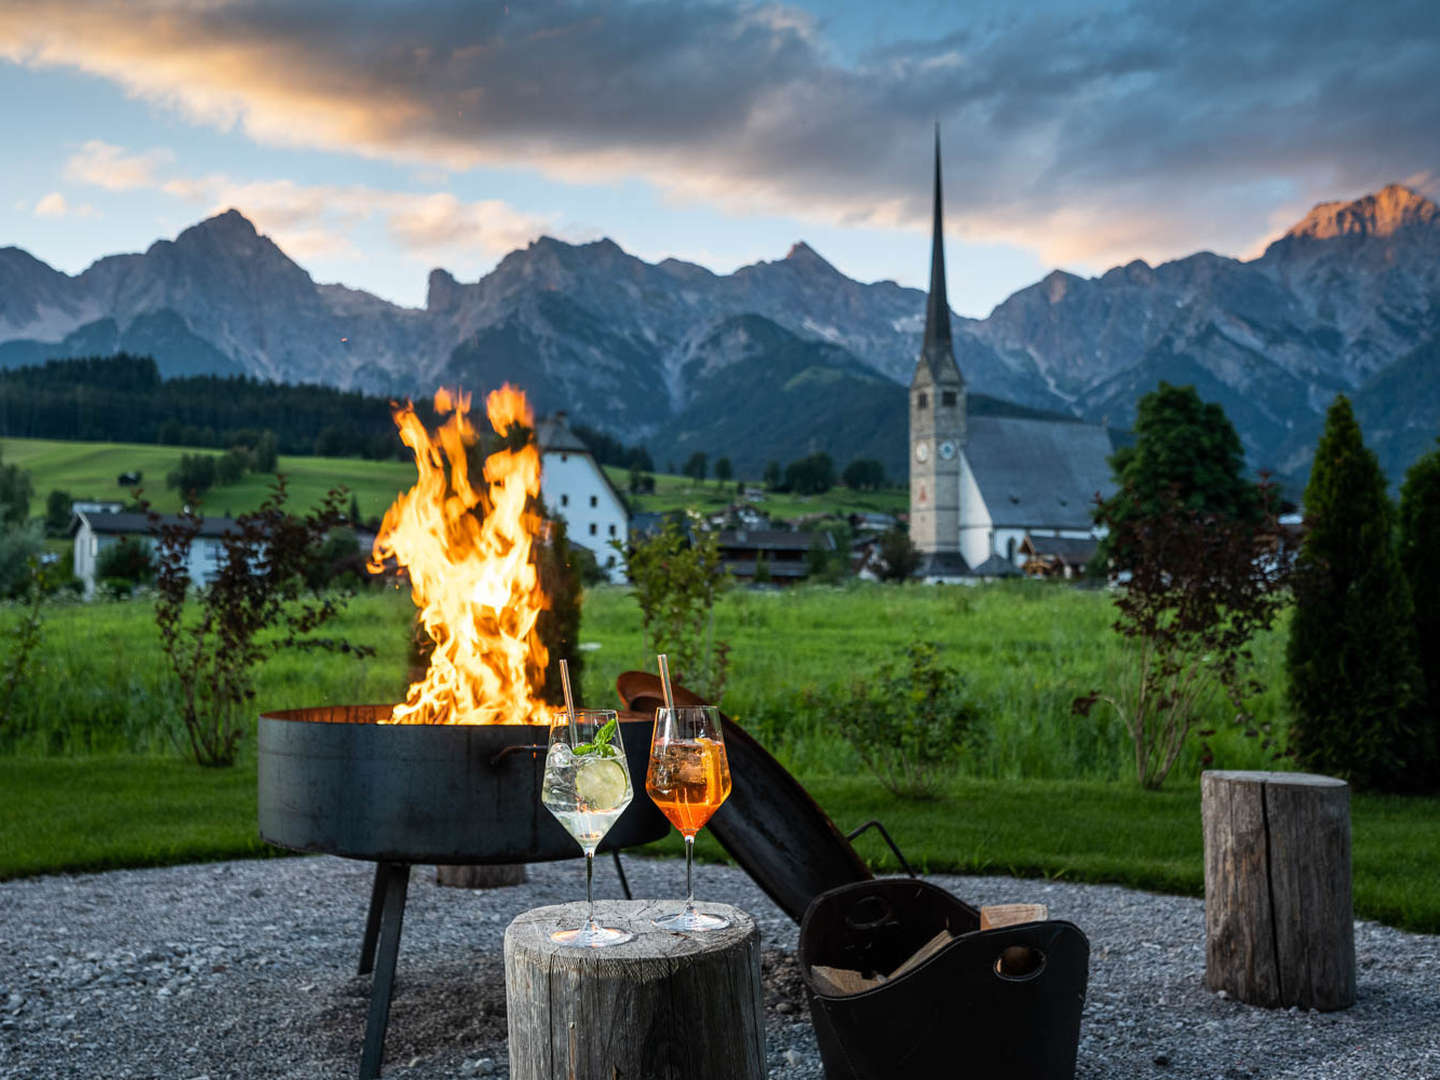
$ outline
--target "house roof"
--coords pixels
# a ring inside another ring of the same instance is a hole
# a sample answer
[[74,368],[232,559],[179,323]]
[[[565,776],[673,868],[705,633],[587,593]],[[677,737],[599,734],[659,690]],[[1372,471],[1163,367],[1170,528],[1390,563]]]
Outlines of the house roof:
[[972,576],[986,578],[1009,577],[1021,576],[1021,572],[1011,561],[996,553],[992,553],[989,557],[971,571]]
[[794,532],[779,530],[742,529],[719,532],[718,545],[719,549],[760,550],[798,550],[807,551],[818,541],[826,548],[833,549],[834,543],[832,535],[826,532]]
[[1046,537],[1027,536],[1021,546],[1021,551],[1028,551],[1038,556],[1058,557],[1068,563],[1075,564],[1088,562],[1099,548],[1098,540],[1090,538]]
[[[73,537],[80,527],[82,520],[89,525],[93,533],[109,535],[148,535],[152,530],[150,519],[145,514],[129,513],[90,513],[82,511],[74,513],[68,533]],[[222,517],[202,519],[198,535],[204,537],[222,537],[233,531],[235,524],[233,519]],[[161,515],[160,525],[176,525],[185,520],[178,515]]]
[[1108,497],[1115,489],[1107,459],[1112,451],[1108,429],[1086,423],[990,416],[971,416],[965,455],[995,527],[1026,528],[1091,528],[1095,494]]
[[536,428],[536,441],[542,453],[555,452],[573,452],[589,454],[589,450],[585,443],[569,428],[566,412],[557,412],[540,420]]
[[930,577],[955,578],[970,576],[971,572],[968,564],[960,552],[932,552],[924,555],[919,566],[913,576],[924,578]]

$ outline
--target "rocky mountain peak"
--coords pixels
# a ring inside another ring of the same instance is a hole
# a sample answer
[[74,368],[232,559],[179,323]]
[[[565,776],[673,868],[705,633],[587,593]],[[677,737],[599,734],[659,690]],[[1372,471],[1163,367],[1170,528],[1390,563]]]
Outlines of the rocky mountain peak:
[[1440,227],[1440,206],[1409,188],[1399,184],[1390,184],[1379,192],[1348,202],[1338,201],[1319,204],[1286,233],[1286,238],[1329,239],[1342,236],[1385,237],[1410,227]]
[[426,310],[433,312],[441,312],[451,310],[458,306],[461,296],[461,288],[452,274],[443,268],[434,268],[429,274],[427,291]]
[[807,272],[818,272],[832,274],[839,274],[839,272],[803,240],[792,245],[785,258],[785,263],[800,271]]

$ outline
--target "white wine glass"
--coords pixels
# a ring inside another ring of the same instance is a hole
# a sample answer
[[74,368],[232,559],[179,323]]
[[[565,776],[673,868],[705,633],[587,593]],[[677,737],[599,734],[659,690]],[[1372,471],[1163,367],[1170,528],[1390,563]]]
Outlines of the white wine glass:
[[616,711],[580,709],[571,714],[565,710],[552,714],[541,796],[542,803],[582,848],[586,858],[587,919],[580,928],[555,931],[549,936],[558,943],[578,947],[604,947],[630,941],[635,935],[622,929],[602,927],[595,919],[592,887],[594,854],[600,842],[633,799],[633,790]]

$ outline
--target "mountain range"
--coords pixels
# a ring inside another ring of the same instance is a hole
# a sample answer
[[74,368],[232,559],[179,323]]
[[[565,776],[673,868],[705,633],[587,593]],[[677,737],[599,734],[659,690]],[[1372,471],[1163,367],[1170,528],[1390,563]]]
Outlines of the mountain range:
[[[317,282],[239,213],[230,209],[140,253],[104,257],[76,277],[60,273],[17,247],[0,249],[0,367],[123,350],[154,355],[163,374],[240,373],[277,381],[316,382],[394,395],[422,395],[445,383],[483,390],[507,379],[526,388],[539,412],[566,407],[573,418],[630,442],[647,441],[659,465],[695,450],[728,455],[744,475],[817,449],[844,463],[857,455],[881,458],[894,477],[905,475],[906,386],[923,334],[925,294],[890,282],[863,284],[846,277],[803,242],[782,258],[721,275],[676,259],[647,264],[608,239],[576,246],[546,237],[510,254],[478,282],[462,283],[442,269],[431,271],[425,308],[404,308],[359,290]],[[1351,395],[1366,435],[1394,481],[1440,430],[1440,208],[1413,190],[1395,184],[1359,200],[1320,204],[1253,260],[1202,252],[1152,267],[1138,260],[1089,279],[1058,270],[1007,298],[986,319],[953,319],[956,354],[978,412],[1062,415],[1124,427],[1133,421],[1135,402],[1161,380],[1190,384],[1227,410],[1253,465],[1302,481],[1327,406],[1338,391]]]

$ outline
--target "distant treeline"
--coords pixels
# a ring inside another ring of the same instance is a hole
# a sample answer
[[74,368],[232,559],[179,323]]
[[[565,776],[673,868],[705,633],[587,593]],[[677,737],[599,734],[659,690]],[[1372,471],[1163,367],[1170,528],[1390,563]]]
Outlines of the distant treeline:
[[[255,446],[265,432],[273,433],[275,447],[283,454],[406,459],[410,455],[397,436],[388,399],[317,385],[276,384],[244,376],[193,376],[161,380],[154,358],[121,353],[111,356],[47,361],[44,365],[0,370],[0,436],[165,444],[228,449],[236,445]],[[436,422],[427,401],[416,405],[428,424]]]

